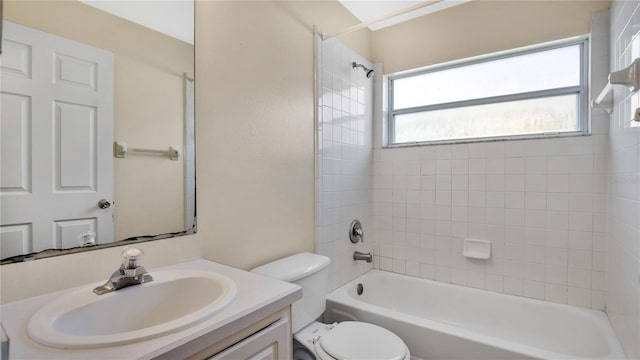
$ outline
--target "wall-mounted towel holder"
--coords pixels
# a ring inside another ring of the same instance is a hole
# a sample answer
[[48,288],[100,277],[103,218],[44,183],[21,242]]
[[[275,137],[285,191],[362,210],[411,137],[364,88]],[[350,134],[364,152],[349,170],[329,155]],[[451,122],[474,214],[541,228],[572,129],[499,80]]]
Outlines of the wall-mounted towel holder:
[[[600,93],[597,98],[592,101],[592,107],[604,109],[609,114],[613,112],[613,96],[607,97],[613,88],[613,85],[621,85],[629,87],[632,93],[640,90],[640,58],[636,58],[631,65],[624,69],[609,74],[608,82],[605,87]],[[640,121],[640,108],[634,112],[634,121]]]
[[129,154],[134,154],[163,155],[168,155],[171,160],[175,161],[179,160],[181,155],[180,150],[174,147],[171,147],[167,150],[148,149],[128,147],[126,143],[116,141],[114,144],[114,153],[115,157],[120,158],[125,158]]

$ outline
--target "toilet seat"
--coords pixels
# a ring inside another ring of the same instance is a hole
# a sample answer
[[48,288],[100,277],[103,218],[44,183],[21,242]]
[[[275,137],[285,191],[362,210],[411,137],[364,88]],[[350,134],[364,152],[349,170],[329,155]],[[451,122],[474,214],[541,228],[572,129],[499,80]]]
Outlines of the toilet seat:
[[323,360],[337,359],[339,360],[350,359],[402,360],[407,358],[408,350],[403,341],[396,335],[388,330],[373,324],[354,321],[346,321],[338,324],[327,333],[321,336],[319,340],[315,342],[315,349],[319,358]]

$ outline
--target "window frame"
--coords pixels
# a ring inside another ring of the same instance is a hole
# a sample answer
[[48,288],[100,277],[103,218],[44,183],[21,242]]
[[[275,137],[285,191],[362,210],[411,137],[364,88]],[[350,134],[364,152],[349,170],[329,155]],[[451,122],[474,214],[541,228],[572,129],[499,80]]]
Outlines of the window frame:
[[[385,147],[400,147],[460,143],[465,143],[512,140],[590,135],[590,118],[588,93],[589,87],[589,35],[576,37],[488,54],[466,59],[457,60],[401,72],[387,76],[387,106]],[[405,108],[398,110],[393,108],[394,100],[393,81],[400,79],[477,64],[566,47],[574,46],[580,45],[580,85],[496,96]],[[560,95],[577,95],[577,112],[579,129],[575,131],[557,132],[548,132],[481,137],[461,138],[394,143],[395,137],[395,116],[430,111],[500,103],[512,101],[546,98]]]

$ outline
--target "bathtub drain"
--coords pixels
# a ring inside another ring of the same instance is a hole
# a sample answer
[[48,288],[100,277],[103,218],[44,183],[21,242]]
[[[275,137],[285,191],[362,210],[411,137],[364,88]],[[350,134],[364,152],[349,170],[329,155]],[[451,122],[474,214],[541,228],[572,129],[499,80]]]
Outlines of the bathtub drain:
[[364,288],[362,284],[360,282],[357,286],[357,293],[358,295],[362,295],[362,294],[364,290]]

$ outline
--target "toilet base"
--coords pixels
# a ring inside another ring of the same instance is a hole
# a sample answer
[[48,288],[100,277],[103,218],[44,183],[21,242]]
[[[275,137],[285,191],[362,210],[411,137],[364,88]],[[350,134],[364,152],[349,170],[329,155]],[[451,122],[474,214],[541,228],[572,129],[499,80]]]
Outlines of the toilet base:
[[295,360],[318,360],[315,354],[310,349],[303,345],[297,340],[293,338],[293,355],[292,359]]
[[293,335],[293,360],[320,360],[315,349],[315,342],[322,336],[331,330],[336,324],[326,324],[316,321],[315,321],[300,330]]

